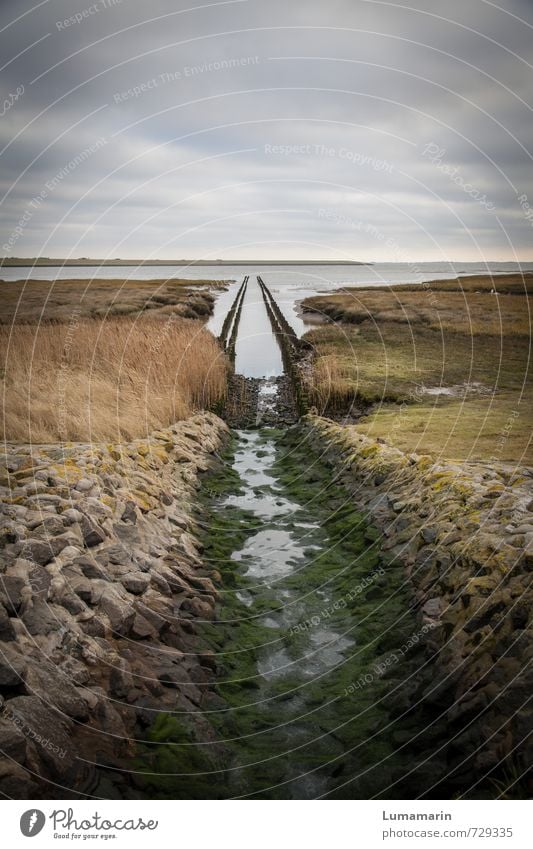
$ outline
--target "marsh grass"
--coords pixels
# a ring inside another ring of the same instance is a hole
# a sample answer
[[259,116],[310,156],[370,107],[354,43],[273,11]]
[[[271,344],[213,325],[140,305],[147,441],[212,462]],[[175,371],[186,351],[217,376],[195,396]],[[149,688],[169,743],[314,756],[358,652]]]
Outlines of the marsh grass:
[[530,298],[509,294],[495,295],[485,292],[435,290],[425,290],[419,286],[417,290],[401,287],[367,290],[354,289],[337,294],[309,298],[304,303],[304,308],[316,310],[325,317],[345,323],[360,324],[364,322],[379,324],[392,322],[416,327],[420,326],[443,332],[462,333],[472,336],[487,336],[502,335],[529,336],[531,328]]
[[24,324],[0,327],[2,403],[2,439],[7,441],[41,443],[64,441],[121,441],[136,438],[188,416],[195,410],[209,408],[224,396],[228,365],[214,337],[204,329],[201,322],[172,317],[166,320],[123,318],[85,319],[56,324]]
[[[533,390],[531,379],[531,297],[517,294],[493,295],[486,291],[492,279],[470,278],[461,292],[447,290],[458,281],[439,281],[438,291],[400,287],[359,290],[306,299],[305,308],[313,308],[335,320],[309,332],[305,338],[315,346],[315,356],[308,382],[309,400],[322,414],[341,414],[363,405],[370,406],[369,414],[359,421],[359,430],[372,437],[384,439],[405,451],[416,451],[460,458],[483,459],[494,457],[504,461],[532,462],[531,437]],[[500,290],[516,285],[504,279],[497,283]],[[448,393],[431,394],[426,391],[443,389]]]
[[0,302],[0,324],[70,321],[72,316],[91,318],[149,314],[153,318],[166,318],[169,314],[191,318],[207,317],[212,311],[214,300],[213,291],[227,287],[227,281],[195,281],[178,279],[138,280],[120,279],[77,279],[1,281],[2,295]]

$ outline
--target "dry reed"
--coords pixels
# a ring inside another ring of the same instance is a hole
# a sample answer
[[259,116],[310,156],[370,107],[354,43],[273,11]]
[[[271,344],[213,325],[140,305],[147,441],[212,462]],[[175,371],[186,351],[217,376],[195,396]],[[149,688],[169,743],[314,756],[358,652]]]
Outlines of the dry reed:
[[64,441],[123,441],[138,437],[187,417],[195,410],[209,408],[224,396],[228,366],[214,337],[198,322],[173,317],[165,321],[146,318],[140,320],[125,318],[72,320],[69,324],[23,325],[0,327],[0,349],[2,357],[2,438],[7,441],[41,443]]

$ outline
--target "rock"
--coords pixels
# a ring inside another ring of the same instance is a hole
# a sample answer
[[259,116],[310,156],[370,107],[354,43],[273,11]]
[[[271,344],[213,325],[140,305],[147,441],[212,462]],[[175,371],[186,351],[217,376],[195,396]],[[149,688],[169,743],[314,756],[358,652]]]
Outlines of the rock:
[[198,659],[201,665],[207,668],[216,673],[218,668],[216,658],[213,652],[209,651],[206,651],[198,655]]
[[27,743],[26,738],[22,732],[11,718],[11,712],[9,708],[9,702],[7,702],[0,716],[0,751],[4,758],[12,759],[16,764],[24,764],[26,760]]
[[163,576],[156,571],[153,571],[150,578],[152,586],[160,593],[168,597],[172,595],[172,591],[167,580]]
[[421,529],[421,534],[422,538],[426,544],[430,544],[436,541],[437,534],[439,529],[435,526],[428,526]]
[[14,523],[11,523],[0,528],[0,548],[2,548],[6,545],[16,543],[23,540],[27,537],[27,529],[22,525]]
[[6,575],[0,575],[0,602],[9,613],[16,614],[19,610],[22,602],[23,594],[23,590],[26,585],[26,581],[21,577]]
[[140,595],[144,593],[150,584],[150,577],[144,573],[138,572],[130,572],[120,578],[120,581],[127,591],[135,595]]
[[[200,545],[193,535],[195,526],[189,515],[191,495],[198,482],[198,469],[209,468],[207,453],[219,447],[218,435],[224,428],[214,416],[197,415],[193,424],[180,424],[161,432],[161,439],[144,440],[148,450],[139,452],[139,440],[116,448],[116,461],[107,446],[85,445],[22,447],[23,458],[16,456],[15,471],[22,465],[18,482],[0,477],[0,485],[7,483],[6,496],[21,503],[0,506],[0,535],[5,528],[6,566],[0,566],[0,648],[9,662],[0,667],[0,683],[21,720],[14,741],[6,738],[6,747],[22,762],[25,756],[28,770],[75,792],[79,773],[77,756],[112,763],[132,744],[136,709],[126,707],[148,697],[156,710],[195,709],[203,696],[192,677],[204,688],[215,661],[209,656],[172,663],[168,655],[179,648],[193,653],[194,617],[212,618],[215,589],[199,557]],[[35,786],[34,798],[42,798],[42,785],[34,785],[17,765],[7,774],[0,760],[0,793],[11,781],[16,793]],[[159,682],[153,667],[163,659],[168,678],[165,687]],[[187,602],[178,620],[174,593]],[[115,697],[127,703],[118,711],[110,704]],[[196,433],[194,444],[183,437],[186,428]],[[0,697],[0,748],[4,743]],[[92,732],[82,729],[90,714]],[[84,784],[92,793],[98,783]],[[170,564],[162,562],[171,553]]]
[[73,592],[66,591],[62,593],[60,601],[62,607],[66,610],[73,616],[77,616],[87,610],[87,605],[80,597]]
[[106,593],[100,600],[99,607],[108,617],[113,631],[117,634],[125,636],[129,631],[135,618],[135,609],[117,594]]
[[203,546],[192,535],[185,531],[180,538],[180,543],[188,557],[193,560],[198,560],[198,552],[202,550]]
[[523,553],[523,559],[525,566],[530,570],[533,566],[533,544],[525,549]]
[[58,618],[54,615],[53,606],[41,599],[34,599],[32,606],[27,608],[21,616],[21,620],[29,634],[32,636],[46,635],[58,629],[59,625]]
[[54,550],[50,542],[36,539],[27,539],[21,547],[20,552],[21,557],[28,559],[40,565],[44,566],[52,560],[58,552]]
[[69,735],[72,725],[64,720],[58,713],[44,705],[38,698],[31,696],[19,696],[9,700],[8,706],[10,714],[14,717],[14,721],[24,736],[27,742],[33,744],[41,760],[48,769],[53,777],[62,781],[68,781],[73,779],[75,772],[76,752],[71,742]]
[[[88,683],[90,679],[90,675],[86,666],[80,661],[73,657],[67,657],[61,665],[61,671],[77,688]],[[82,690],[77,690],[79,696],[83,697]]]
[[37,696],[46,704],[55,708],[61,713],[81,721],[86,721],[89,715],[86,701],[81,698],[76,688],[72,683],[67,673],[61,667],[53,666],[43,662],[36,664],[29,664],[26,676],[26,686],[30,695]]
[[100,544],[105,541],[106,535],[102,528],[97,524],[84,516],[81,522],[79,523],[81,530],[84,542],[87,547],[93,547]]
[[128,522],[132,524],[136,524],[137,520],[136,504],[130,500],[126,502],[123,512],[121,516],[121,522]]
[[155,601],[151,598],[148,604],[136,603],[137,612],[141,614],[150,624],[158,634],[162,634],[168,630],[173,619],[173,606],[165,607],[161,601]]
[[77,575],[68,580],[68,585],[72,592],[80,598],[86,604],[91,604],[92,600],[92,588],[91,581],[84,576],[77,576]]
[[29,531],[39,526],[43,524],[43,515],[41,512],[33,511],[28,510],[24,517],[24,522]]
[[178,689],[183,685],[187,685],[191,683],[190,678],[186,670],[181,667],[172,665],[164,668],[157,673],[157,677],[160,683],[167,687]]
[[139,613],[136,613],[134,621],[131,630],[131,637],[134,639],[145,639],[157,637],[157,630],[150,624],[146,618]]
[[86,578],[91,579],[107,580],[107,576],[105,570],[94,560],[93,560],[88,556],[83,555],[74,559],[74,564],[80,568]]
[[28,574],[29,583],[33,597],[41,597],[45,600],[47,597],[52,578],[50,574],[45,567],[33,566]]
[[526,604],[519,604],[514,606],[511,612],[511,618],[514,629],[526,629],[529,619],[530,612]]
[[27,501],[29,505],[38,509],[43,510],[49,509],[57,512],[57,508],[63,505],[68,507],[68,503],[61,496],[53,494],[43,494],[41,495],[35,495],[27,497]]
[[529,523],[527,524],[522,524],[515,528],[512,532],[515,534],[533,534],[533,524]]
[[439,537],[439,543],[443,545],[451,545],[462,540],[463,536],[461,532],[457,530],[447,532],[441,537]]
[[99,551],[97,555],[98,561],[103,564],[111,563],[117,565],[131,564],[131,553],[120,543],[103,546]]
[[120,659],[113,667],[110,674],[109,684],[111,693],[121,699],[126,698],[128,693],[134,686],[134,681],[130,669],[124,660]]
[[434,620],[439,619],[443,608],[443,603],[441,598],[431,598],[423,605],[422,610],[423,616],[430,620]]
[[68,508],[61,513],[61,517],[69,524],[79,523],[83,518],[83,514],[78,510],[74,508]]
[[[492,622],[493,618],[504,611],[506,607],[505,601],[501,599],[495,600],[490,604],[483,606],[480,612],[470,618],[463,626],[464,631],[467,633],[472,633],[479,630],[488,624]],[[495,599],[493,598],[499,594],[494,593],[490,598]]]
[[41,523],[32,529],[40,536],[53,536],[57,534],[61,534],[64,530],[65,526],[61,517],[57,515],[49,515],[51,516],[44,517]]
[[0,602],[0,641],[7,642],[14,640],[16,637],[15,631],[12,623],[4,606]]
[[184,599],[179,612],[184,611],[191,614],[196,618],[203,620],[212,620],[214,617],[214,609],[209,603],[197,597]]
[[95,483],[87,478],[83,478],[78,481],[75,485],[74,489],[79,492],[84,493],[90,491],[95,485]]
[[94,615],[89,619],[84,620],[80,623],[83,631],[87,636],[104,639],[108,633],[108,629],[103,621],[100,617]]
[[14,650],[12,642],[0,649],[0,688],[7,689],[11,689],[19,687],[23,683],[26,674],[27,664],[24,656]]

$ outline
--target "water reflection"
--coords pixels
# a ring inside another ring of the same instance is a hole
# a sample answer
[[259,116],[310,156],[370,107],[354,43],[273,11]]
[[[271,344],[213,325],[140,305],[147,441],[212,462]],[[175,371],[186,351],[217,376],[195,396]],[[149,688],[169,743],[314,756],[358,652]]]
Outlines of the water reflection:
[[236,348],[235,372],[250,377],[272,377],[283,374],[283,366],[281,354],[277,341],[273,333],[256,277],[250,277],[242,311]]

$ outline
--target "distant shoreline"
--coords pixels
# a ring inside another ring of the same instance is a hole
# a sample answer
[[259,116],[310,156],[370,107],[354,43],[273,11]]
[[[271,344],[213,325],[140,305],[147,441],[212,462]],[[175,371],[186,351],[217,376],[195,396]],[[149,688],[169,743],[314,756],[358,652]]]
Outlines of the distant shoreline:
[[326,266],[350,265],[359,266],[369,266],[374,264],[370,262],[332,260],[327,261],[311,260],[306,261],[302,260],[186,260],[118,260],[84,259],[65,260],[54,258],[0,258],[0,267],[119,267],[162,266],[184,267],[197,266],[218,266],[222,267],[231,266],[307,266],[311,265]]

